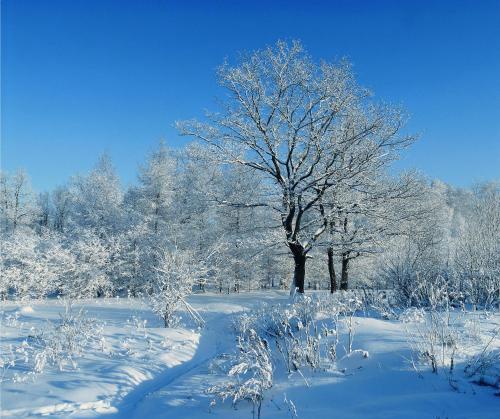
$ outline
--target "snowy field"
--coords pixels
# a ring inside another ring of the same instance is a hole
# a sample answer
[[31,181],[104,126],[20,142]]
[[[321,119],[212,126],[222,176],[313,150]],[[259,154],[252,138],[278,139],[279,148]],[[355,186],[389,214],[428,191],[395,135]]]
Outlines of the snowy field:
[[[243,400],[233,409],[230,401],[211,403],[214,398],[206,389],[226,379],[222,365],[228,354],[236,353],[234,320],[243,312],[253,313],[264,303],[287,303],[287,293],[267,291],[229,295],[206,294],[189,296],[190,303],[206,320],[205,328],[198,328],[186,317],[178,328],[164,329],[160,319],[139,299],[105,299],[80,301],[72,307],[75,314],[84,306],[87,319],[96,318],[85,350],[77,357],[55,365],[47,361],[36,373],[30,366],[36,365],[35,354],[38,330],[48,330],[47,321],[57,322],[65,309],[64,301],[57,300],[23,303],[3,303],[1,311],[1,349],[2,353],[1,416],[8,418],[47,416],[52,417],[93,417],[126,418],[162,417],[179,418],[248,418],[252,416],[252,404]],[[318,369],[304,368],[288,373],[275,346],[270,344],[273,360],[273,386],[265,391],[261,411],[263,418],[474,418],[498,418],[500,410],[499,387],[478,385],[478,376],[467,376],[464,372],[467,357],[484,347],[480,345],[457,350],[452,376],[441,369],[435,375],[429,366],[416,360],[408,330],[416,330],[419,324],[395,319],[385,320],[378,315],[357,311],[352,318],[352,351],[348,355],[348,317],[342,320],[338,334],[340,339],[336,361],[331,363],[321,360]],[[478,315],[479,320],[474,330],[488,346],[488,351],[500,350],[500,340],[492,334],[500,322],[499,314]]]

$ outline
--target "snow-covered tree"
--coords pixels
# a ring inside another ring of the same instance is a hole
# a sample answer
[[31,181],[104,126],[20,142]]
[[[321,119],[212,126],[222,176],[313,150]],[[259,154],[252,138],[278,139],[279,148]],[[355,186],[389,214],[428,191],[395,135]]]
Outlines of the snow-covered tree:
[[419,208],[414,209],[419,216],[400,221],[399,234],[388,241],[383,254],[378,261],[380,268],[379,277],[386,281],[385,286],[396,291],[395,295],[401,304],[408,305],[424,305],[428,303],[428,285],[438,281],[447,276],[447,249],[449,245],[447,238],[451,214],[441,192],[431,186],[425,192],[421,199],[411,203]]
[[[218,226],[215,214],[217,206],[214,202],[214,193],[221,181],[222,174],[219,168],[206,159],[204,150],[194,145],[190,145],[178,155],[179,170],[175,179],[172,204],[170,208],[171,215],[170,228],[171,235],[178,248],[192,252],[196,259],[202,260],[216,248],[219,250],[225,246],[225,240]],[[219,278],[218,263],[214,259],[211,268],[202,275],[197,276],[197,288],[202,291],[213,281],[215,277]]]
[[115,275],[116,289],[123,291],[132,296],[137,296],[146,291],[150,277],[152,258],[151,253],[155,251],[148,246],[146,238],[148,234],[147,227],[144,222],[138,222],[140,223],[128,225],[126,231],[118,237],[116,244],[120,246],[114,248],[119,252],[115,257],[119,260],[119,264],[115,264]]
[[93,170],[86,176],[79,176],[74,179],[72,183],[72,221],[76,226],[91,229],[103,237],[107,234],[113,234],[118,228],[120,223],[121,207],[123,196],[119,179],[109,157],[104,153],[100,158]]
[[229,92],[222,113],[208,114],[209,123],[190,121],[178,124],[182,134],[193,136],[205,142],[216,160],[231,164],[242,165],[264,177],[270,190],[267,202],[246,202],[250,206],[266,206],[277,212],[281,222],[287,245],[293,256],[295,264],[293,290],[297,287],[300,293],[304,291],[306,258],[315,243],[326,229],[319,217],[314,216],[314,209],[328,190],[373,168],[386,166],[397,154],[397,150],[410,143],[413,139],[398,134],[403,121],[402,113],[397,109],[378,105],[369,99],[370,93],[356,84],[350,65],[346,62],[332,64],[324,62],[318,65],[311,60],[298,41],[291,44],[279,41],[275,46],[253,53],[235,66],[225,64],[219,70],[220,84]]
[[121,258],[122,264],[120,268],[124,288],[134,295],[147,291],[156,274],[155,268],[158,264],[157,253],[169,242],[178,221],[171,210],[176,174],[176,162],[171,151],[166,146],[162,140],[158,147],[150,153],[145,163],[139,167],[138,184],[129,188],[124,197],[122,234],[120,240],[122,251]]
[[139,175],[139,185],[134,192],[135,202],[136,208],[144,218],[153,234],[164,234],[169,222],[169,209],[173,196],[173,183],[175,176],[176,163],[164,142],[162,140],[156,150],[151,153],[145,165],[140,168]]
[[53,228],[60,232],[64,232],[68,223],[68,220],[71,208],[71,194],[67,187],[58,187],[50,194],[53,217]]
[[155,268],[156,272],[149,290],[149,299],[152,310],[163,319],[165,327],[173,327],[178,319],[177,312],[180,308],[185,308],[194,318],[197,322],[202,322],[201,318],[187,302],[186,298],[191,292],[197,276],[203,273],[204,268],[200,262],[195,260],[190,252],[183,251],[179,251],[175,246],[170,249],[163,249],[159,251],[157,257],[158,263]]
[[72,255],[61,245],[61,237],[45,229],[38,235],[32,230],[18,228],[15,232],[3,238],[0,254],[0,269],[2,273],[0,281],[0,293],[4,299],[10,294],[14,294],[18,298],[41,298],[56,292],[61,284],[74,267],[74,261]]
[[250,207],[245,203],[255,200],[262,189],[261,181],[254,173],[243,166],[233,166],[224,171],[223,176],[213,197],[213,204],[217,206],[215,215],[219,234],[223,239],[226,245],[222,253],[225,261],[221,266],[219,272],[219,291],[233,291],[238,292],[243,288],[251,289],[259,286],[257,278],[260,273],[256,265],[260,254],[265,244],[266,237],[273,219],[268,219],[269,214],[264,214],[262,207]]
[[249,329],[245,336],[238,336],[238,341],[237,346],[238,352],[232,361],[233,364],[229,370],[227,375],[232,379],[222,384],[210,387],[206,390],[210,394],[214,394],[223,401],[230,399],[234,407],[239,402],[243,400],[247,400],[252,402],[254,410],[254,417],[261,418],[261,412],[262,402],[264,398],[264,392],[272,387],[273,383],[273,368],[269,346],[267,341],[261,338],[254,329]]
[[107,296],[111,295],[113,288],[110,272],[112,265],[110,247],[105,244],[98,234],[89,229],[80,228],[74,232],[76,239],[69,240],[70,251],[75,258],[74,269],[68,275],[62,285],[64,294],[78,298],[86,298]]
[[367,179],[364,174],[361,179],[353,179],[352,183],[341,188],[332,189],[321,201],[318,208],[323,218],[327,231],[320,244],[327,246],[328,266],[331,293],[337,289],[336,273],[334,265],[336,256],[340,258],[341,270],[339,289],[347,291],[349,280],[349,272],[355,260],[361,257],[371,256],[381,251],[384,247],[387,240],[396,235],[406,233],[402,227],[405,221],[422,219],[428,216],[432,208],[424,208],[417,202],[424,197],[425,186],[423,180],[414,174],[408,173],[398,178],[389,178],[380,173],[375,172]]
[[461,284],[461,288],[473,304],[491,304],[500,301],[500,185],[496,183],[476,185],[470,201],[470,205],[458,242],[455,259],[455,263]]
[[48,228],[51,221],[51,210],[49,194],[48,192],[43,192],[38,195],[36,204],[37,204],[36,224],[39,230],[41,229]]
[[36,216],[37,211],[35,198],[33,194],[28,176],[24,170],[18,170],[14,175],[10,175],[4,172],[0,172],[0,219],[2,231],[6,232],[15,230],[22,225],[26,226],[31,224]]

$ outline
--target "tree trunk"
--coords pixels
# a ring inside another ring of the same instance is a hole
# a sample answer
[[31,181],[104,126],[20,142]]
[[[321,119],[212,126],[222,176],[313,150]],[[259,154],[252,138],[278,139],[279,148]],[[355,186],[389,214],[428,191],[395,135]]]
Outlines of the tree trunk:
[[306,257],[301,248],[301,250],[293,252],[295,265],[294,272],[294,278],[292,287],[296,287],[299,293],[304,293],[305,273]]
[[347,290],[348,288],[348,279],[349,261],[350,261],[348,253],[343,253],[342,256],[342,269],[341,276],[340,289],[343,290]]
[[330,282],[330,292],[333,293],[337,290],[337,286],[335,269],[334,264],[334,255],[333,248],[329,246],[328,251],[328,267]]

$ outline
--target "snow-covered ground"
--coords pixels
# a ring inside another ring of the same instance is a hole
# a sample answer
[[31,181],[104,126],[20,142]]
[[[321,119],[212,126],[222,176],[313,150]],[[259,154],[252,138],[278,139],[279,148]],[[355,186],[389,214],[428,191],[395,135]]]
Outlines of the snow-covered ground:
[[[214,366],[221,354],[235,352],[235,336],[231,324],[234,313],[254,309],[262,302],[286,301],[287,293],[271,292],[255,292],[236,295],[192,295],[189,301],[207,321],[203,330],[187,327],[164,330],[161,323],[140,300],[126,299],[86,300],[74,305],[76,310],[83,305],[90,316],[102,323],[102,343],[99,349],[90,351],[77,361],[77,369],[67,366],[63,372],[54,367],[46,367],[44,371],[31,377],[23,373],[23,361],[4,369],[4,381],[1,385],[1,417],[26,417],[33,416],[142,418],[146,417],[199,418],[207,417],[248,418],[253,414],[251,405],[243,402],[234,410],[229,402],[210,407],[213,396],[205,394],[205,389],[223,378]],[[498,418],[500,410],[500,400],[492,387],[478,386],[465,379],[459,379],[457,389],[452,389],[446,376],[433,374],[423,366],[418,374],[409,361],[411,355],[404,324],[399,321],[357,316],[353,348],[369,352],[368,358],[361,351],[339,359],[334,370],[311,372],[289,376],[283,371],[275,370],[273,387],[266,392],[262,408],[262,418],[287,418],[292,417],[285,399],[293,401],[299,418]],[[17,349],[34,330],[42,329],[47,319],[55,320],[64,309],[63,302],[56,300],[24,304],[8,303],[2,304],[1,348],[4,353],[10,346]],[[498,323],[498,316],[491,316],[487,322]],[[489,349],[500,348],[497,338]],[[457,372],[464,366],[456,365]]]

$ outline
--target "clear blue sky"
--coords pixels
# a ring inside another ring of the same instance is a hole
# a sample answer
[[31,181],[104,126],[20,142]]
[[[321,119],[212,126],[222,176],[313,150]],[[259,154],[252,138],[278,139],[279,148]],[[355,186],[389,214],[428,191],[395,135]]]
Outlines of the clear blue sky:
[[173,126],[175,120],[202,116],[204,109],[214,109],[218,89],[213,72],[226,56],[234,57],[237,51],[257,49],[280,39],[301,39],[314,58],[332,59],[347,56],[353,62],[360,83],[374,90],[378,98],[403,104],[411,116],[409,130],[421,133],[421,139],[398,164],[398,168],[414,167],[429,175],[460,186],[467,186],[476,181],[500,177],[500,1],[354,1],[264,1],[42,0],[2,0],[2,168],[8,171],[22,166],[29,172],[36,190],[48,189],[65,182],[71,174],[87,172],[104,150],[110,154],[125,184],[135,181],[137,165],[162,136],[174,147],[187,141],[178,136]]

